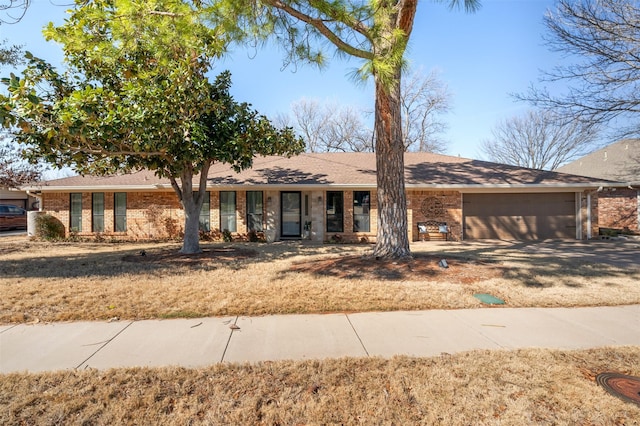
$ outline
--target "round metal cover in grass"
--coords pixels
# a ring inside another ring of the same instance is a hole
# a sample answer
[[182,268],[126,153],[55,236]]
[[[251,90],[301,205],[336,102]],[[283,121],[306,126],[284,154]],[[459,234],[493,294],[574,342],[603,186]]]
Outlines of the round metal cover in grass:
[[612,372],[607,372],[596,375],[596,382],[603,387],[607,392],[625,401],[640,405],[640,377],[630,376]]

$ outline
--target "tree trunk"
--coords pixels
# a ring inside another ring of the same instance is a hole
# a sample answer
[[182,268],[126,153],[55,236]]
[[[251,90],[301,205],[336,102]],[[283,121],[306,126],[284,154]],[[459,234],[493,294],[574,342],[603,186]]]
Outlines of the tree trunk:
[[375,85],[375,127],[376,139],[375,146],[377,173],[377,197],[378,215],[377,240],[374,250],[375,257],[396,258],[403,258],[411,256],[408,237],[407,212],[407,203],[404,178],[404,148],[402,132],[400,88],[401,78],[401,71],[399,67],[395,73],[394,82],[390,85],[383,84],[378,77],[374,75]]
[[185,218],[183,244],[180,253],[187,254],[194,254],[202,252],[199,243],[199,218],[206,190],[207,177],[210,166],[210,162],[206,161],[200,171],[199,186],[197,193],[193,193],[193,178],[194,174],[192,165],[189,164],[185,166],[180,176],[181,186],[178,185],[175,177],[171,177],[170,180],[183,208]]
[[183,245],[179,253],[188,254],[200,253],[202,251],[199,244],[199,216],[201,207],[199,207],[197,202],[192,192],[187,193],[184,191],[182,202],[185,218]]

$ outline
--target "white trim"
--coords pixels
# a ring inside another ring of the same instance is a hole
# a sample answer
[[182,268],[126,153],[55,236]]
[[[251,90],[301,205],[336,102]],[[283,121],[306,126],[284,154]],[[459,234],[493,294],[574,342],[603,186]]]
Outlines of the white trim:
[[[499,191],[504,192],[571,192],[595,189],[601,186],[598,182],[589,185],[581,184],[536,184],[532,185],[524,184],[513,185],[509,184],[496,184],[492,185],[480,184],[468,185],[464,184],[444,185],[424,185],[408,184],[404,186],[406,190],[442,190],[457,191],[463,193],[487,193]],[[207,190],[233,190],[240,191],[244,190],[283,191],[307,191],[327,189],[331,190],[376,189],[378,185],[372,184],[314,184],[306,185],[302,184],[276,185],[261,184],[253,185],[248,184],[224,185],[207,184]],[[51,186],[25,187],[24,190],[46,192],[122,192],[173,191],[171,184],[156,184],[154,185],[103,185]],[[193,188],[197,191],[198,185],[194,183]]]
[[582,192],[575,192],[575,200],[576,234],[576,240],[582,240],[582,211],[581,207],[582,199]]
[[592,208],[591,193],[587,193],[587,237],[586,235],[588,241],[592,238]]

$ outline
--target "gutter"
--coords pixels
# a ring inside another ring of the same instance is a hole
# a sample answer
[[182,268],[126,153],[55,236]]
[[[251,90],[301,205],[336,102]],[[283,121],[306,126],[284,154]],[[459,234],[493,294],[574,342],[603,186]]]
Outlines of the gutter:
[[[490,192],[497,189],[512,192],[526,192],[530,191],[541,192],[553,192],[564,191],[569,192],[602,188],[616,186],[612,182],[604,181],[589,183],[525,184],[405,184],[405,189],[420,190],[456,190],[462,192]],[[317,184],[272,184],[265,183],[261,184],[208,184],[207,188],[213,190],[235,190],[239,189],[254,190],[293,190],[354,189],[376,189],[377,185],[373,183],[347,184],[333,183]],[[173,191],[171,184],[164,184],[160,183],[151,185],[115,185],[107,186],[93,185],[71,186],[50,186],[44,185],[36,187],[23,187],[24,191],[51,192],[124,192],[167,191]],[[640,182],[633,182],[628,185],[640,185]],[[192,189],[197,190],[198,185],[194,184]]]

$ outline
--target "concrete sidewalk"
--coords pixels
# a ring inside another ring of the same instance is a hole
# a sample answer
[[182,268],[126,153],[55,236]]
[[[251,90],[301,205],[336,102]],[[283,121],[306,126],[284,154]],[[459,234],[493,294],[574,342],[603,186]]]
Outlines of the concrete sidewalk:
[[190,367],[199,367],[222,362],[251,362],[271,360],[376,356],[389,357],[395,355],[430,356],[479,349],[509,349],[535,347],[566,349],[574,349],[622,345],[640,345],[640,305],[616,307],[574,308],[488,308],[480,309],[313,315],[298,315],[106,322],[82,322],[0,326],[0,373],[23,371],[35,372],[51,370],[145,366],[151,367],[175,365]]

